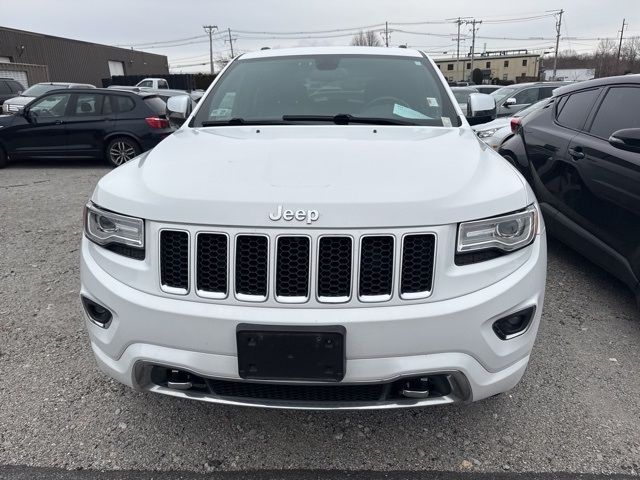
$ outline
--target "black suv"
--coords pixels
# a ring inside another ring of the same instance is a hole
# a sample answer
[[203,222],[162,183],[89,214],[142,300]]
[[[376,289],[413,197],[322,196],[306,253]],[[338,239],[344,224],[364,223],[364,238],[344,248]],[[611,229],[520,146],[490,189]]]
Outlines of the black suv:
[[0,117],[0,167],[5,166],[8,160],[54,158],[105,158],[114,166],[118,166],[130,160],[144,151],[151,149],[175,130],[166,118],[166,103],[155,94],[139,93],[101,89],[65,89],[47,92],[27,105],[24,110],[9,116]]
[[640,75],[628,75],[587,81],[563,87],[555,91],[552,100],[548,106],[524,118],[516,133],[501,145],[499,152],[519,169],[534,189],[550,233],[575,249],[626,283],[635,293],[640,305]]
[[14,97],[20,94],[25,89],[20,83],[13,79],[9,78],[4,78],[0,77],[0,105],[4,104],[4,101]]

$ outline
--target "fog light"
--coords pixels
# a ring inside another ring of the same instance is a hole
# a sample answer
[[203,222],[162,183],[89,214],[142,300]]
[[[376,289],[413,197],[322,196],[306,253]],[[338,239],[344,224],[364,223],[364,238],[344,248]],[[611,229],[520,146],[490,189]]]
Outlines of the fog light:
[[496,335],[503,340],[509,340],[525,333],[532,319],[535,312],[535,307],[529,307],[529,308],[509,315],[494,322],[492,327]]
[[102,328],[108,328],[109,325],[112,319],[112,313],[105,307],[87,298],[88,297],[81,296],[83,307],[91,322]]

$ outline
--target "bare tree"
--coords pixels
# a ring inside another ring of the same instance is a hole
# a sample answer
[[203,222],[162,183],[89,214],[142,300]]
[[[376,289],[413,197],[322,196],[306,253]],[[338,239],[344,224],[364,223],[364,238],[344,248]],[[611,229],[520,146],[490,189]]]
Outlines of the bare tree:
[[613,40],[606,38],[599,40],[595,55],[596,77],[604,77],[614,75],[617,73],[618,66],[617,57],[617,45]]
[[356,46],[381,46],[382,44],[380,37],[379,38],[378,33],[372,30],[365,31],[361,31],[352,38],[351,45]]

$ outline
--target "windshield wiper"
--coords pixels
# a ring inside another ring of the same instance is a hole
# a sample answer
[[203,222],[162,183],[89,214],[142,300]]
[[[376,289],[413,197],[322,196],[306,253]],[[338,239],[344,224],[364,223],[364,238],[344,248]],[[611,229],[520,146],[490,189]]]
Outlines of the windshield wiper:
[[286,125],[290,123],[282,120],[260,120],[254,119],[246,120],[242,118],[236,117],[226,120],[217,120],[203,121],[201,124],[202,127],[219,126],[241,126],[245,125],[249,126],[260,125]]
[[282,120],[290,122],[303,122],[307,121],[312,122],[332,122],[339,125],[356,124],[391,125],[418,125],[414,122],[386,118],[374,117],[359,117],[348,114],[338,114],[333,116],[329,115],[283,115]]

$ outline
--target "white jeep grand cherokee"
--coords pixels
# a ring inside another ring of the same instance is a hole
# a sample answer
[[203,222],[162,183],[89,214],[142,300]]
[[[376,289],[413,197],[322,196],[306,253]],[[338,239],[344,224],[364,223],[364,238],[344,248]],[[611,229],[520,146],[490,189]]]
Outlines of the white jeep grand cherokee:
[[[136,389],[213,402],[268,407],[323,409],[407,407],[483,399],[515,387],[526,369],[542,312],[546,269],[545,229],[533,193],[524,180],[506,161],[476,138],[437,68],[423,53],[407,49],[347,47],[270,50],[242,55],[227,66],[180,129],[154,149],[101,178],[85,211],[85,235],[82,241],[81,296],[93,350],[100,368],[113,378]],[[168,103],[174,119],[184,115],[187,103],[176,97]],[[483,95],[471,100],[470,110],[487,110]]]

